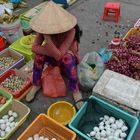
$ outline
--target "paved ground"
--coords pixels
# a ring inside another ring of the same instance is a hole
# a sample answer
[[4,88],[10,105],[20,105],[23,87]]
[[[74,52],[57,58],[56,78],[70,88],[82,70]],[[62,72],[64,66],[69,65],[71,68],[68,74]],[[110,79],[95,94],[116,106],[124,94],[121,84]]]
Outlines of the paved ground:
[[[121,17],[118,24],[117,24],[113,22],[104,22],[101,20],[102,16],[104,3],[105,3],[109,0],[77,0],[79,1],[68,9],[68,10],[72,12],[78,19],[79,24],[83,30],[83,36],[81,40],[80,49],[81,55],[84,56],[87,52],[94,51],[98,51],[101,47],[105,47],[114,35],[114,32],[118,31],[122,36],[128,31],[130,27],[132,27],[136,20],[140,17],[139,12],[140,14],[140,0],[119,0],[121,4]],[[32,103],[31,104],[27,104],[31,109],[31,113],[27,120],[17,131],[10,139],[11,140],[16,140],[16,139],[26,128],[38,114],[42,113],[47,112],[47,108],[54,102],[58,101],[59,100],[65,100],[73,103],[73,99],[71,95],[67,93],[67,96],[63,98],[51,99],[52,98],[43,97],[40,90],[37,96],[36,100]],[[133,139],[134,140],[140,140],[140,128],[138,128]],[[37,4],[41,2],[41,0],[33,0],[35,1],[30,0],[30,7]],[[89,93],[85,93],[84,91],[83,96],[88,96],[91,94]],[[76,139],[79,140],[83,140],[80,137]]]

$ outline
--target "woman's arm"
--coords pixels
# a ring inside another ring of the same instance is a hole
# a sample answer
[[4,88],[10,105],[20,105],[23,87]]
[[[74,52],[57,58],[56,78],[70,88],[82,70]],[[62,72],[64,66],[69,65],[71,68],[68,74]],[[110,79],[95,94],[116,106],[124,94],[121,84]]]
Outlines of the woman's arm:
[[52,41],[50,36],[48,35],[44,35],[44,38],[43,36],[45,43],[43,46],[39,46],[39,45],[35,47],[36,49],[36,53],[49,56],[55,58],[58,62],[61,58],[61,53],[54,44],[53,41]]
[[42,34],[38,33],[37,32],[34,43],[33,44],[32,51],[37,54],[39,54],[39,49],[41,46],[44,39]]
[[75,29],[74,28],[72,29],[71,30],[67,32],[66,36],[63,42],[59,48],[59,49],[62,54],[62,56],[68,51],[72,44],[75,38]]

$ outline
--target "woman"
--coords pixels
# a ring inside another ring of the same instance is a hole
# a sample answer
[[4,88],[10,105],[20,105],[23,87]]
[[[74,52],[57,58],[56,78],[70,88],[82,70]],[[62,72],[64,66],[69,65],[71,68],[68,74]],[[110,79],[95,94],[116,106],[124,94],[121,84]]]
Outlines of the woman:
[[[30,24],[32,29],[36,31],[37,33],[35,41],[33,45],[32,51],[36,54],[35,57],[33,72],[33,87],[29,93],[26,97],[27,102],[29,102],[33,100],[35,96],[36,92],[37,92],[41,85],[41,78],[44,65],[45,62],[48,62],[48,64],[54,66],[58,65],[65,69],[66,72],[68,76],[69,82],[69,89],[73,94],[73,96],[75,100],[76,101],[82,98],[81,94],[79,91],[78,85],[77,70],[77,65],[79,62],[80,56],[78,50],[78,44],[80,41],[80,37],[82,33],[79,29],[76,18],[65,10],[54,3],[55,2],[49,1],[43,10],[36,16],[31,20]],[[78,108],[82,105],[81,104],[77,104]]]

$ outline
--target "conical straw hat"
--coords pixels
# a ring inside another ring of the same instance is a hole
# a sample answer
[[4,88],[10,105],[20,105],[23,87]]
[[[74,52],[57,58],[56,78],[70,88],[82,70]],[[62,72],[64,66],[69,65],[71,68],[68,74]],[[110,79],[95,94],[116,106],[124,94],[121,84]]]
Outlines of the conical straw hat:
[[64,9],[53,2],[51,1],[49,1],[43,9],[35,16],[31,19],[30,24],[31,28],[37,32],[45,34],[56,34],[65,32],[73,28],[77,23],[77,19],[72,15]]

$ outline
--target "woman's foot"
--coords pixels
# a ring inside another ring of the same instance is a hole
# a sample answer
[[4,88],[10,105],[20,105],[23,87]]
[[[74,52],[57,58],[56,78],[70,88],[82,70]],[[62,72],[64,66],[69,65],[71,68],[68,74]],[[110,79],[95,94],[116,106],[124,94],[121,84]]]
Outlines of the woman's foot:
[[[73,97],[75,101],[76,102],[82,99],[83,99],[82,94],[78,91],[79,92],[74,92],[73,95]],[[80,109],[83,104],[83,101],[81,101],[77,103],[76,104],[77,109]]]
[[26,95],[26,101],[29,102],[33,101],[35,97],[35,95],[40,88],[40,86],[33,86],[29,93]]

